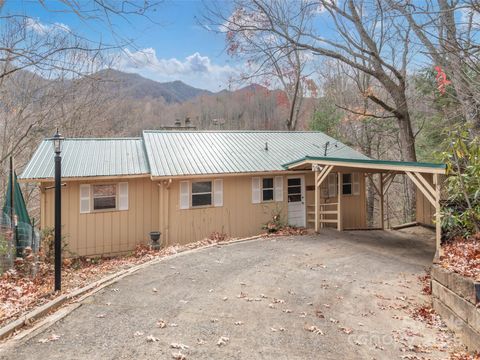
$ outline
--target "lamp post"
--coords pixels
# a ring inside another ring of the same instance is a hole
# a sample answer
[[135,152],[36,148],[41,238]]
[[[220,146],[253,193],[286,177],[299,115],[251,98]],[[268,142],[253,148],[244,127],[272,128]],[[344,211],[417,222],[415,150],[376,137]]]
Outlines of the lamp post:
[[61,169],[61,150],[62,142],[64,139],[59,133],[57,128],[56,134],[51,139],[53,144],[55,155],[55,220],[55,225],[54,252],[55,258],[54,262],[55,270],[55,291],[61,290],[61,242]]

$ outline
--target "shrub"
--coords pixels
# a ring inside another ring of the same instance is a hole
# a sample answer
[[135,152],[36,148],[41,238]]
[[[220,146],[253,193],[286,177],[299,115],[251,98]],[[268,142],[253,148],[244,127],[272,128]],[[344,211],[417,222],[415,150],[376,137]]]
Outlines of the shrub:
[[480,226],[480,137],[472,137],[468,129],[462,128],[457,128],[449,134],[448,141],[448,147],[446,151],[442,153],[442,158],[447,166],[447,176],[446,187],[448,198],[442,205],[442,227],[447,238],[452,238],[456,236],[467,237],[475,233],[479,232]]
[[[42,230],[41,237],[41,241],[40,254],[44,261],[48,263],[54,263],[54,247],[55,243],[54,228],[50,227]],[[68,250],[68,244],[65,240],[65,236],[62,236],[62,259],[64,255],[71,256],[74,254]]]
[[281,217],[280,213],[275,213],[269,221],[262,226],[262,229],[266,230],[270,233],[274,233],[279,231],[285,225],[281,219]]

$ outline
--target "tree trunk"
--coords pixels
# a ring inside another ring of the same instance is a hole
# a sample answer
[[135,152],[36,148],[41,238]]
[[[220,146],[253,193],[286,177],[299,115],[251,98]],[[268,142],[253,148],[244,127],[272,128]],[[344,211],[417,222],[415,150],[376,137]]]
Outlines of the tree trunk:
[[[396,103],[397,109],[398,111],[397,116],[399,128],[399,136],[401,148],[401,157],[402,161],[415,162],[417,161],[415,146],[415,139],[412,128],[411,123],[410,115],[408,111],[408,106],[405,99],[400,103]],[[405,217],[406,223],[415,220],[416,208],[416,186],[409,178],[405,180],[407,184],[405,188],[406,193],[406,209],[409,209]]]

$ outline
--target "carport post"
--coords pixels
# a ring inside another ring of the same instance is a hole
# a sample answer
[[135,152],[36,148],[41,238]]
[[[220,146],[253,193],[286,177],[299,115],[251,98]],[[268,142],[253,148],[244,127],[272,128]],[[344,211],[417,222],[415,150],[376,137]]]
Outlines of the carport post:
[[319,185],[317,184],[319,177],[319,167],[317,166],[315,166],[315,211],[314,209],[315,215],[315,232],[319,232]]
[[441,211],[440,204],[441,190],[441,186],[439,176],[438,174],[433,174],[433,180],[435,188],[435,209],[436,211],[435,216],[436,238],[436,251],[439,257],[442,255],[441,242]]
[[383,231],[384,229],[384,188],[383,177],[383,173],[380,173],[380,182],[379,186],[380,206],[380,227]]
[[342,194],[342,181],[343,181],[342,177],[342,173],[338,172],[337,174],[338,182],[338,188],[337,195],[338,199],[337,218],[337,228],[338,232],[343,230],[342,217],[342,208],[341,204]]

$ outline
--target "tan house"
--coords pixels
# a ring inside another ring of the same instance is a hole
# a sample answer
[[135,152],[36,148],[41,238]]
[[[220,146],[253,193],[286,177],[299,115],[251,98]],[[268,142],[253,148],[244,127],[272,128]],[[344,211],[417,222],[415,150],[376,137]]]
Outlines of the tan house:
[[[62,215],[63,230],[71,251],[79,255],[107,255],[131,251],[137,244],[149,242],[150,231],[161,231],[163,245],[182,244],[202,239],[217,231],[236,237],[250,236],[262,232],[262,226],[279,213],[284,222],[294,226],[315,228],[318,232],[324,226],[334,226],[340,229],[366,229],[366,179],[375,175],[376,189],[382,198],[396,174],[406,173],[421,190],[418,202],[418,222],[431,223],[439,203],[439,183],[437,176],[445,172],[444,165],[425,163],[411,163],[373,160],[321,132],[211,131],[144,131],[142,138],[85,138],[64,140],[62,152]],[[41,228],[52,227],[54,222],[54,194],[52,190],[54,166],[54,154],[49,140],[44,139],[20,177],[21,181],[38,182],[41,193]]]

